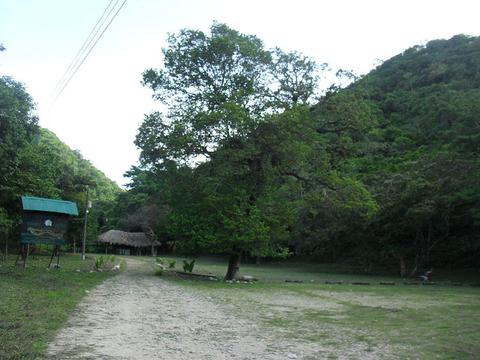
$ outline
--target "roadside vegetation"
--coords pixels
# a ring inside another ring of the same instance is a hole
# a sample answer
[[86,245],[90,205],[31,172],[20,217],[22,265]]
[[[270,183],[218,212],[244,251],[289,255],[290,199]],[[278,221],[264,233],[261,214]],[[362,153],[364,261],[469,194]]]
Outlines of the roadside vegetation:
[[48,342],[52,340],[57,330],[64,325],[77,304],[87,293],[89,289],[99,284],[114,273],[93,271],[96,259],[89,257],[82,262],[79,255],[69,255],[61,256],[59,269],[47,269],[49,261],[49,256],[38,256],[30,257],[27,268],[13,266],[15,260],[15,256],[9,256],[6,262],[0,262],[0,359],[37,359],[43,356]]

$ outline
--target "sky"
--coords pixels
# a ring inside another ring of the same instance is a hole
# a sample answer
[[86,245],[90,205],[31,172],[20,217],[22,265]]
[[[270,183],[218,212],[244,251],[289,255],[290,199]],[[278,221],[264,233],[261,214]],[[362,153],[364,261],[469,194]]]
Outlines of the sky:
[[109,0],[0,0],[0,41],[7,50],[0,53],[0,75],[8,75],[23,83],[34,100],[41,125],[56,133],[59,138],[73,149],[77,149],[100,170],[121,186],[129,181],[122,174],[137,162],[139,153],[133,143],[137,130],[146,114],[162,108],[151,99],[152,92],[141,85],[141,74],[145,69],[162,67],[162,49],[166,44],[167,33],[177,33],[182,27],[208,31],[213,21],[222,22],[243,33],[257,35],[268,48],[279,47],[286,51],[299,51],[321,63],[328,62],[332,68],[350,69],[361,75],[377,66],[379,60],[385,60],[416,44],[423,44],[432,39],[449,38],[457,34],[480,35],[480,2],[475,0],[437,1],[424,0],[382,1],[260,0],[224,1],[216,0],[128,0],[116,18],[62,94],[53,102],[53,96],[56,85],[109,2]]

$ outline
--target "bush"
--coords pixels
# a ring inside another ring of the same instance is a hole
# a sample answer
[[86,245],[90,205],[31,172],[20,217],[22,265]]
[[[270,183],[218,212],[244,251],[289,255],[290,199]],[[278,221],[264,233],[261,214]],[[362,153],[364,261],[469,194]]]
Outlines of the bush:
[[195,262],[195,259],[190,262],[189,262],[186,260],[183,261],[183,268],[184,272],[188,272],[192,273],[193,271],[194,266]]
[[155,270],[154,274],[157,276],[162,276],[164,274],[164,270],[163,267],[157,267]]
[[95,269],[99,271],[108,270],[112,270],[115,264],[116,259],[115,255],[101,255],[103,256],[95,257],[95,266],[94,264]]

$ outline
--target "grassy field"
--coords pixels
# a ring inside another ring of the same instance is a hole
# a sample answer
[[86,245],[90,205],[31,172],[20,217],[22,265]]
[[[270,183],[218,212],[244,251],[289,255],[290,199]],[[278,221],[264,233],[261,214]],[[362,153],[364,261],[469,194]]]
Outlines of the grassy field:
[[[243,266],[240,272],[260,278],[257,284],[232,284],[223,282],[182,280],[175,277],[165,277],[183,286],[194,288],[229,311],[256,322],[267,332],[275,333],[281,342],[294,340],[305,348],[317,347],[316,358],[375,358],[416,359],[480,359],[480,287],[473,285],[479,273],[471,272],[463,277],[457,274],[440,273],[435,286],[417,285],[405,285],[404,280],[394,277],[357,275],[349,274],[348,268],[342,269],[332,266],[288,262]],[[211,258],[198,259],[195,272],[224,275],[226,262]],[[343,281],[342,285],[329,285],[324,283],[328,281]],[[394,286],[379,285],[384,281],[396,282]],[[351,285],[358,281],[368,282],[372,285]],[[285,280],[296,280],[304,283],[286,283]],[[177,268],[181,267],[181,259],[177,260]],[[463,280],[465,285],[458,286],[458,282]]]
[[88,289],[98,284],[112,274],[106,273],[90,272],[93,265],[93,259],[88,259],[83,263],[78,255],[67,255],[61,257],[60,264],[62,268],[47,270],[49,256],[38,256],[34,259],[30,258],[26,269],[13,266],[16,257],[9,257],[6,262],[0,262],[0,359],[40,359],[44,353],[48,341],[52,339],[56,332],[65,322],[77,303],[85,296]]
[[[471,285],[478,281],[478,270],[464,274],[438,273],[437,286],[415,285],[404,285],[404,280],[391,276],[370,276],[352,274],[352,268],[292,261],[251,265],[242,265],[241,274],[256,276],[260,282],[252,284],[189,280],[167,275],[162,278],[196,293],[225,311],[258,326],[259,331],[277,339],[280,344],[286,344],[295,358],[308,360],[319,359],[478,359],[480,355],[480,287]],[[98,284],[111,274],[91,272],[92,260],[82,263],[77,256],[68,255],[61,258],[61,270],[46,270],[48,259],[44,256],[30,261],[28,269],[13,268],[13,258],[0,265],[0,359],[36,359],[42,357],[47,344],[66,320],[88,289]],[[214,258],[199,258],[193,271],[223,276],[226,270],[226,259]],[[150,257],[130,257],[142,265],[129,269],[141,276],[153,276],[154,259]],[[177,260],[176,269],[181,270],[182,258],[169,258]],[[324,281],[343,281],[338,285],[327,285]],[[394,286],[379,285],[383,281],[396,282]],[[372,285],[352,285],[351,282],[368,282]],[[284,282],[295,280],[299,283]],[[233,333],[236,329],[227,329]]]

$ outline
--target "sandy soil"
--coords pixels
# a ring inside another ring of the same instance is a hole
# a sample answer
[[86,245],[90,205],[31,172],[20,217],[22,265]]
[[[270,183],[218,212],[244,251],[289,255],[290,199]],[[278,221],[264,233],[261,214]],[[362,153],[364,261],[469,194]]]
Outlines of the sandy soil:
[[[48,358],[58,359],[214,359],[277,359],[300,358],[296,351],[296,346],[278,342],[272,335],[261,332],[256,323],[229,315],[206,297],[195,292],[142,272],[130,270],[107,280],[101,285],[92,290],[79,306],[67,325],[56,337],[48,349]],[[130,268],[134,265],[130,260]]]
[[[222,296],[220,292],[215,294],[177,285],[152,275],[152,271],[133,258],[129,262],[127,271],[109,279],[91,291],[78,307],[65,328],[60,331],[48,349],[48,359],[163,359],[167,360],[186,359],[213,360],[236,359],[260,359],[264,360],[303,359],[308,360],[329,358],[346,359],[362,359],[389,358],[392,351],[386,346],[372,350],[363,348],[361,344],[346,340],[339,349],[334,343],[329,346],[290,338],[288,332],[277,331],[272,332],[272,328],[261,328],[261,319],[290,311],[319,306],[333,310],[340,305],[329,303],[307,304],[311,299],[302,300],[292,296],[272,297],[261,293],[254,299],[243,298],[247,301],[232,302],[231,295]],[[341,340],[346,336],[331,328],[324,328],[326,335]],[[305,328],[306,336],[310,329]]]

